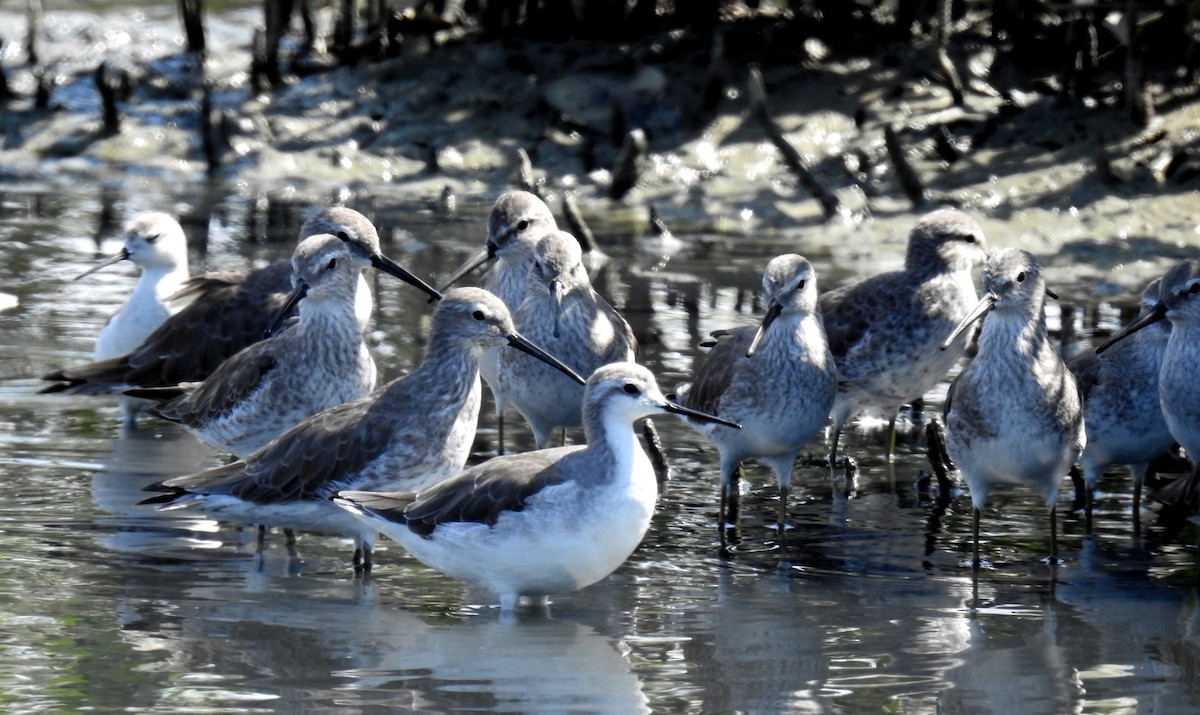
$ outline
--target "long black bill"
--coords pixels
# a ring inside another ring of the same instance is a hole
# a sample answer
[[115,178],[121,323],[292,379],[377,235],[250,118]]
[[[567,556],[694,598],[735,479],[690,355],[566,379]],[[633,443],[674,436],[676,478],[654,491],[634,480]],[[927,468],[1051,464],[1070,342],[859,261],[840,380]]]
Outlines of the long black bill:
[[441,291],[446,291],[465,276],[475,270],[494,257],[496,252],[496,246],[490,240],[484,249],[474,255],[460,266],[441,286]]
[[746,352],[746,358],[751,357],[757,349],[763,337],[770,326],[781,314],[783,306],[777,302],[772,302],[769,307]]
[[997,296],[993,293],[989,292],[983,296],[981,300],[941,344],[940,349],[944,350],[948,349],[961,334],[969,327],[993,309],[997,300]]
[[293,290],[288,296],[284,304],[272,317],[268,326],[263,335],[263,339],[271,338],[280,328],[290,317],[293,311],[302,299],[306,296],[309,286],[304,280],[298,280]]
[[539,359],[557,369],[581,385],[585,384],[586,380],[565,364],[519,334],[515,332],[507,336],[510,346]]
[[1095,349],[1095,354],[1101,354],[1116,343],[1146,327],[1152,324],[1166,319],[1166,305],[1160,301],[1151,310],[1117,333]]
[[385,255],[379,254],[371,258],[371,262],[374,267],[404,281],[426,293],[430,298],[430,303],[443,297],[440,292]]
[[660,406],[664,411],[707,422],[710,422],[736,429],[743,429],[740,424],[726,420],[711,414],[691,409],[672,402],[665,402]]
[[73,280],[78,280],[87,276],[104,268],[124,260],[129,259],[130,255],[127,249],[123,249],[114,255],[101,261],[83,273],[75,277]]

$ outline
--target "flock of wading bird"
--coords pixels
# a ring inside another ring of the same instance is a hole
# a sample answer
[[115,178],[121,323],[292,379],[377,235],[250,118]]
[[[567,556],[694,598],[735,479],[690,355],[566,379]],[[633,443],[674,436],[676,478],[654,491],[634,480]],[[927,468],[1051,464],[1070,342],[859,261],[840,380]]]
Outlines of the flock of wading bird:
[[[372,222],[348,207],[327,208],[304,222],[294,257],[245,274],[188,275],[185,233],[164,213],[141,214],[126,226],[123,251],[91,270],[127,259],[143,270],[129,300],[98,334],[93,362],[51,373],[49,392],[120,390],[126,420],[143,409],[238,457],[230,464],[149,485],[145,504],[198,510],[239,525],[309,530],[353,536],[355,569],[370,570],[374,540],[381,531],[429,566],[498,594],[503,611],[591,584],[615,570],[641,542],[655,507],[660,476],[633,429],[637,419],[674,412],[715,445],[720,455],[720,533],[737,520],[740,462],[754,458],[774,471],[780,490],[779,525],[784,528],[791,471],[801,449],[829,424],[829,467],[838,464],[838,437],[849,420],[868,411],[893,416],[935,386],[965,353],[974,323],[982,319],[977,353],[951,386],[945,405],[945,449],[967,482],[974,509],[974,567],[979,568],[979,516],[996,484],[1028,484],[1044,494],[1051,519],[1051,563],[1057,563],[1055,504],[1061,479],[1081,463],[1087,494],[1107,466],[1130,464],[1137,498],[1150,461],[1179,444],[1190,455],[1200,454],[1200,383],[1190,372],[1200,349],[1200,261],[1184,261],[1144,289],[1142,317],[1098,348],[1064,362],[1049,339],[1043,303],[1049,294],[1038,261],[1024,250],[988,250],[980,225],[958,210],[939,209],[921,217],[910,233],[904,268],[820,293],[812,264],[798,254],[779,255],[767,263],[762,280],[765,314],[759,326],[717,331],[694,378],[668,399],[636,359],[637,344],[625,319],[591,287],[578,240],[558,228],[549,207],[533,194],[514,190],[499,196],[488,219],[486,246],[436,290],[384,255]],[[363,272],[369,265],[402,279],[437,301],[422,362],[414,371],[377,389],[375,365],[362,337],[373,306]],[[494,394],[500,421],[500,455],[466,469],[481,404],[481,375]],[[503,410],[512,404],[536,436],[538,450],[503,455]],[[548,447],[556,427],[584,427],[585,445]],[[480,288],[448,288],[490,261]],[[1197,475],[1176,481],[1177,498],[1195,500]],[[652,451],[662,449],[651,426],[645,433]],[[984,294],[976,292],[975,273],[981,266]]]

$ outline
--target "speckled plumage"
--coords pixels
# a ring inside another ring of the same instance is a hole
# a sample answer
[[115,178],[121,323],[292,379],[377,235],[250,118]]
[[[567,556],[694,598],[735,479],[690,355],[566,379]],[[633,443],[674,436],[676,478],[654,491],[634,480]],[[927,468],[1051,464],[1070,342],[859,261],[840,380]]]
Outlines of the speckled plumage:
[[[1169,450],[1174,441],[1163,415],[1158,396],[1159,373],[1170,336],[1170,323],[1161,322],[1128,338],[1101,355],[1089,350],[1072,357],[1066,364],[1079,382],[1084,398],[1084,414],[1086,446],[1080,459],[1087,491],[1087,511],[1091,510],[1091,492],[1101,474],[1112,464],[1128,464],[1134,483],[1134,509],[1139,507],[1141,487],[1151,460]],[[1143,316],[1151,313],[1159,297],[1159,280],[1154,280],[1142,293]]]
[[[548,206],[533,193],[522,191],[509,191],[500,195],[495,202],[489,216],[485,247],[459,267],[443,285],[443,291],[493,258],[494,263],[484,276],[481,286],[501,299],[514,314],[525,297],[527,276],[538,241],[547,233],[557,230],[556,222]],[[498,387],[499,355],[493,350],[482,357],[480,367],[481,376],[493,391],[500,430],[499,447],[503,452],[503,414],[508,402]]]
[[633,430],[633,421],[656,412],[684,410],[664,398],[648,370],[633,363],[616,363],[600,367],[588,380],[585,396],[584,427],[588,445],[555,448],[493,458],[454,477],[417,493],[340,492],[335,501],[358,519],[402,544],[415,558],[457,579],[477,584],[499,595],[503,611],[512,612],[521,596],[544,602],[547,595],[580,589],[605,577],[619,566],[643,539],[654,510],[658,490],[654,471]]
[[948,350],[937,349],[942,340],[968,313],[978,300],[972,273],[986,258],[986,242],[982,229],[974,220],[957,210],[941,209],[922,216],[910,233],[903,270],[881,274],[822,294],[818,300],[829,342],[839,373],[838,393],[833,410],[831,459],[836,458],[839,436],[847,421],[863,411],[877,411],[892,421],[901,406],[922,396],[937,384],[964,353],[968,338],[964,336]]
[[[291,290],[291,261],[285,259],[248,273],[233,272],[210,274],[189,280],[176,297],[192,301],[151,333],[137,348],[127,354],[50,373],[44,379],[63,383],[46,389],[52,392],[83,383],[151,387],[201,381],[210,375],[222,361],[261,339]],[[317,213],[301,226],[299,239],[325,232],[339,237],[351,247],[355,261],[361,266],[373,265],[434,295],[438,293],[382,254],[375,226],[363,215],[349,208],[332,207]],[[370,290],[365,280],[360,278],[355,311],[361,325],[366,325],[372,309]]]
[[340,489],[389,490],[417,490],[460,472],[468,457],[476,431],[481,389],[477,370],[482,350],[507,345],[538,351],[513,330],[510,313],[498,298],[481,289],[463,288],[448,293],[435,310],[423,361],[416,369],[364,398],[322,411],[294,426],[259,451],[229,465],[161,482],[147,489],[167,493],[148,499],[147,503],[194,507],[240,523],[274,525],[353,535],[368,568],[375,535],[373,528],[332,505],[328,498]]
[[1160,406],[1169,431],[1196,466],[1179,493],[1185,504],[1195,507],[1200,495],[1197,490],[1200,485],[1200,382],[1195,374],[1200,361],[1200,260],[1184,260],[1168,271],[1161,280],[1157,302],[1149,312],[1119,333],[1096,351],[1101,352],[1164,319],[1170,320],[1171,328],[1159,373],[1158,390]]
[[793,464],[798,453],[825,424],[836,395],[836,369],[817,307],[817,284],[815,272],[808,259],[789,253],[770,260],[762,277],[766,314],[759,328],[744,327],[722,332],[691,383],[677,390],[681,404],[741,423],[740,431],[708,422],[687,422],[716,445],[720,454],[722,521],[726,518],[726,503],[735,510],[738,492],[734,473],[741,461],[752,458],[765,464],[775,473],[781,492],[781,525],[783,521]]
[[124,227],[122,251],[80,275],[77,279],[120,261],[128,260],[139,267],[141,274],[127,301],[109,319],[98,335],[93,352],[93,360],[102,360],[124,354],[135,348],[152,332],[184,304],[171,299],[188,279],[189,267],[186,235],[175,217],[159,212],[148,212],[136,216]]
[[[554,354],[581,375],[590,375],[596,368],[609,363],[634,361],[636,352],[636,340],[629,325],[611,305],[593,289],[583,264],[580,244],[570,233],[556,231],[545,235],[538,243],[527,274],[525,296],[514,314],[514,323],[518,331]],[[546,364],[512,351],[498,351],[497,389],[524,417],[534,432],[539,448],[546,448],[555,427],[568,428],[582,426],[583,388]]]
[[331,234],[319,234],[302,240],[292,258],[295,289],[292,295],[299,302],[298,319],[292,327],[248,347],[223,362],[211,376],[185,394],[150,408],[153,414],[181,425],[203,440],[243,458],[262,447],[284,431],[317,412],[367,395],[375,388],[376,366],[363,340],[362,329],[355,315],[355,297],[361,272],[346,243]]
[[988,314],[978,337],[978,354],[951,386],[945,408],[946,448],[968,484],[974,509],[975,529],[975,561],[978,565],[978,521],[992,487],[1002,484],[1027,484],[1043,495],[1051,516],[1052,555],[1056,558],[1056,524],[1054,508],[1060,483],[1079,456],[1085,444],[1082,396],[1077,382],[1049,341],[1044,312],[1046,288],[1038,261],[1026,251],[1008,248],[993,252],[984,267],[985,296],[944,342],[950,345],[970,324]]

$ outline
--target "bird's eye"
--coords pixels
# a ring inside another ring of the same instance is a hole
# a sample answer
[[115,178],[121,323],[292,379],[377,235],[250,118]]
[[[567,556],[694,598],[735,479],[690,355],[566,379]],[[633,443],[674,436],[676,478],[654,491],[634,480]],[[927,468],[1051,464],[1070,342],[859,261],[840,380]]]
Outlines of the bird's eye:
[[1200,293],[1200,282],[1193,282],[1189,287],[1188,292],[1192,294]]
[[529,228],[530,222],[523,219],[517,223],[516,228],[518,232],[522,232]]
[[1016,280],[1018,283],[1023,282],[1025,281],[1026,277],[1024,270],[1017,275]]
[[149,235],[145,237],[146,243],[153,243],[160,239],[162,234],[152,234],[154,235]]
[[332,270],[336,267],[337,263],[337,258],[333,258],[329,260],[327,266],[327,270]]
[[806,280],[802,279],[798,282],[797,289],[798,290],[803,290],[806,284]]
[[340,230],[335,234],[337,238],[344,242],[350,242],[350,237],[346,231]]
[[623,389],[626,394],[635,395],[640,393],[640,389],[637,385],[630,383],[626,383],[623,388]]
[[976,238],[974,234],[968,234],[962,237],[965,242],[970,243],[976,243]]
[[478,321],[483,321],[486,317],[485,313],[481,310],[475,310],[472,314],[473,318]]

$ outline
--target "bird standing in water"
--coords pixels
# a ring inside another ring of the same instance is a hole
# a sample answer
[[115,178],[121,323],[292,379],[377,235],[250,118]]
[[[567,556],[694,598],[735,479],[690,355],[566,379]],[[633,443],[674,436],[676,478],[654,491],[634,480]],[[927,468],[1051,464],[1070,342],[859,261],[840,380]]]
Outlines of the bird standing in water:
[[1200,260],[1185,260],[1173,267],[1162,277],[1157,301],[1152,309],[1096,350],[1102,354],[1120,341],[1165,319],[1170,320],[1171,330],[1159,373],[1158,388],[1160,407],[1170,433],[1183,448],[1195,466],[1188,478],[1179,482],[1179,487],[1160,490],[1155,498],[1180,504],[1193,511],[1200,505],[1200,384],[1195,371],[1200,362]]
[[831,462],[836,461],[840,434],[848,421],[863,410],[879,410],[889,421],[888,458],[893,457],[896,414],[902,405],[917,399],[938,384],[964,353],[968,338],[962,337],[943,350],[937,350],[941,342],[978,301],[972,271],[986,259],[986,242],[982,229],[974,220],[957,210],[941,209],[922,216],[910,233],[903,270],[881,274],[822,294],[818,301],[839,377],[838,392],[832,411]]
[[362,329],[355,316],[355,294],[361,270],[344,242],[328,233],[304,238],[293,255],[295,289],[279,313],[286,315],[298,304],[299,314],[294,325],[233,355],[203,382],[172,388],[140,388],[126,393],[140,397],[172,397],[149,409],[152,414],[179,424],[203,440],[242,458],[261,448],[285,430],[317,412],[368,395],[376,385],[376,366],[364,341]]
[[984,297],[942,343],[949,350],[970,325],[986,316],[978,337],[978,354],[952,384],[945,405],[946,449],[968,483],[973,507],[973,568],[979,568],[979,521],[992,487],[1003,484],[1029,484],[1043,495],[1051,518],[1051,563],[1057,563],[1056,501],[1060,483],[1084,448],[1083,400],[1078,384],[1050,342],[1043,308],[1047,291],[1038,261],[1025,251],[1005,247],[991,254],[984,267]]
[[724,540],[726,523],[737,523],[739,495],[736,471],[742,460],[753,458],[771,467],[780,489],[779,528],[784,529],[791,474],[796,455],[825,424],[836,395],[836,370],[817,308],[817,283],[814,269],[808,260],[792,253],[771,259],[762,277],[766,313],[758,329],[747,326],[717,333],[717,340],[691,383],[676,390],[682,405],[740,423],[743,429],[733,429],[704,420],[686,422],[717,446],[720,456],[720,532]]
[[648,370],[634,363],[615,363],[599,367],[588,380],[584,400],[584,426],[587,444],[498,456],[424,490],[405,493],[342,491],[333,500],[373,530],[381,531],[405,547],[418,560],[457,579],[479,585],[499,595],[502,613],[512,613],[522,596],[544,606],[548,595],[580,589],[605,577],[623,563],[644,538],[658,497],[655,472],[632,427],[634,420],[660,412],[682,413],[697,419],[716,419],[666,401]]

